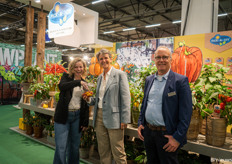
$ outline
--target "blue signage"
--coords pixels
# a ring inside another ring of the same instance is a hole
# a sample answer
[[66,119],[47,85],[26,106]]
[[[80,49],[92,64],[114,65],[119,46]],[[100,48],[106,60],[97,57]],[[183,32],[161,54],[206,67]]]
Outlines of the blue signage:
[[62,4],[59,2],[57,2],[54,6],[52,10],[49,13],[49,19],[48,17],[49,21],[50,21],[55,24],[59,24],[61,26],[71,17],[74,12],[73,6],[71,4],[65,3],[67,4]]
[[231,41],[231,37],[224,35],[216,34],[210,41],[210,43],[217,45],[222,46],[230,42]]

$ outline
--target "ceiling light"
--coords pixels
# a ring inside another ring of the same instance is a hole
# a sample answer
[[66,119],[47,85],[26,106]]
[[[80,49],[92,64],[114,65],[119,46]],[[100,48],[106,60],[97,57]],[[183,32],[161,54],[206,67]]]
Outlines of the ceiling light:
[[151,25],[144,26],[147,28],[159,26],[162,24],[153,24]]
[[87,14],[84,13],[81,15],[85,16]]
[[68,49],[64,49],[61,51],[68,51]]
[[178,20],[176,21],[171,22],[174,24],[181,23],[181,20]]
[[38,0],[33,0],[37,3],[40,3],[42,1]]
[[83,58],[84,60],[88,60],[89,59],[88,56],[84,56]]
[[114,31],[106,31],[108,32],[104,32],[104,34],[108,34],[116,32]]
[[19,46],[24,47],[26,45],[21,45]]
[[2,31],[8,30],[10,28],[8,27],[4,27],[6,28],[2,28]]
[[128,29],[123,29],[123,31],[135,30],[137,28],[126,28]]
[[222,13],[224,14],[218,14],[218,17],[227,16],[229,14],[226,13]]
[[96,4],[97,3],[105,1],[103,0],[95,0],[97,1],[93,1],[92,4]]
[[73,49],[69,49],[72,50],[77,50],[77,48],[71,48]]
[[74,58],[75,57],[70,57],[70,60],[73,60]]

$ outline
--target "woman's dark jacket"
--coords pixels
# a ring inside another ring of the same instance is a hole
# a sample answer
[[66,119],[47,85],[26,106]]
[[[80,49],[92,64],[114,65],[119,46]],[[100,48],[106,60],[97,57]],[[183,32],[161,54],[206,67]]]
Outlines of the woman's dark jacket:
[[[65,124],[68,118],[68,109],[69,103],[71,100],[73,93],[73,91],[74,87],[81,86],[81,80],[74,80],[74,77],[72,78],[71,79],[67,73],[64,73],[58,86],[59,86],[60,91],[59,100],[55,110],[54,120],[55,122]],[[85,100],[81,99],[80,114],[80,127],[82,126],[84,127],[88,127],[89,119],[89,108]],[[82,81],[84,81],[83,78]],[[81,130],[80,128],[78,129]]]

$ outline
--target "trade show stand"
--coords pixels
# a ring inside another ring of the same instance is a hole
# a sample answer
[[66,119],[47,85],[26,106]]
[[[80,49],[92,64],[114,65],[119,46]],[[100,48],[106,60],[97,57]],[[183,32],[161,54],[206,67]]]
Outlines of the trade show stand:
[[[225,145],[221,147],[217,147],[206,144],[205,140],[205,136],[199,134],[197,140],[193,140],[193,141],[188,140],[186,145],[182,148],[184,150],[193,152],[201,154],[207,156],[220,159],[231,159],[232,157],[232,136],[230,135],[227,136],[226,139]],[[29,104],[23,103],[19,103],[19,107],[33,111],[41,113],[52,116],[54,116],[55,109],[53,108],[45,108],[33,106]],[[132,137],[138,138],[137,130],[138,129],[131,126],[133,125],[129,124],[127,129],[125,131],[125,135]],[[18,127],[14,127],[13,129],[14,131],[18,131],[21,135],[22,132],[21,131]],[[92,125],[92,118],[90,118],[89,126],[90,125]],[[39,139],[41,140],[37,140],[41,143],[45,142],[44,141],[43,139]],[[53,144],[52,148],[54,146]],[[38,139],[33,139],[36,140]]]

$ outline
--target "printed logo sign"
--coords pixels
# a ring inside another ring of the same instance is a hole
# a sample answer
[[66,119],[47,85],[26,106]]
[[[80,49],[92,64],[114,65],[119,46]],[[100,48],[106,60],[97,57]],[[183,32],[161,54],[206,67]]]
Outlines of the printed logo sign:
[[50,12],[48,16],[48,30],[49,38],[54,38],[64,36],[72,35],[74,30],[74,9],[72,5],[67,3],[65,4],[61,4],[60,2],[56,2],[52,10]]
[[210,43],[217,45],[222,46],[230,42],[231,41],[231,37],[224,35],[216,34],[210,41]]

